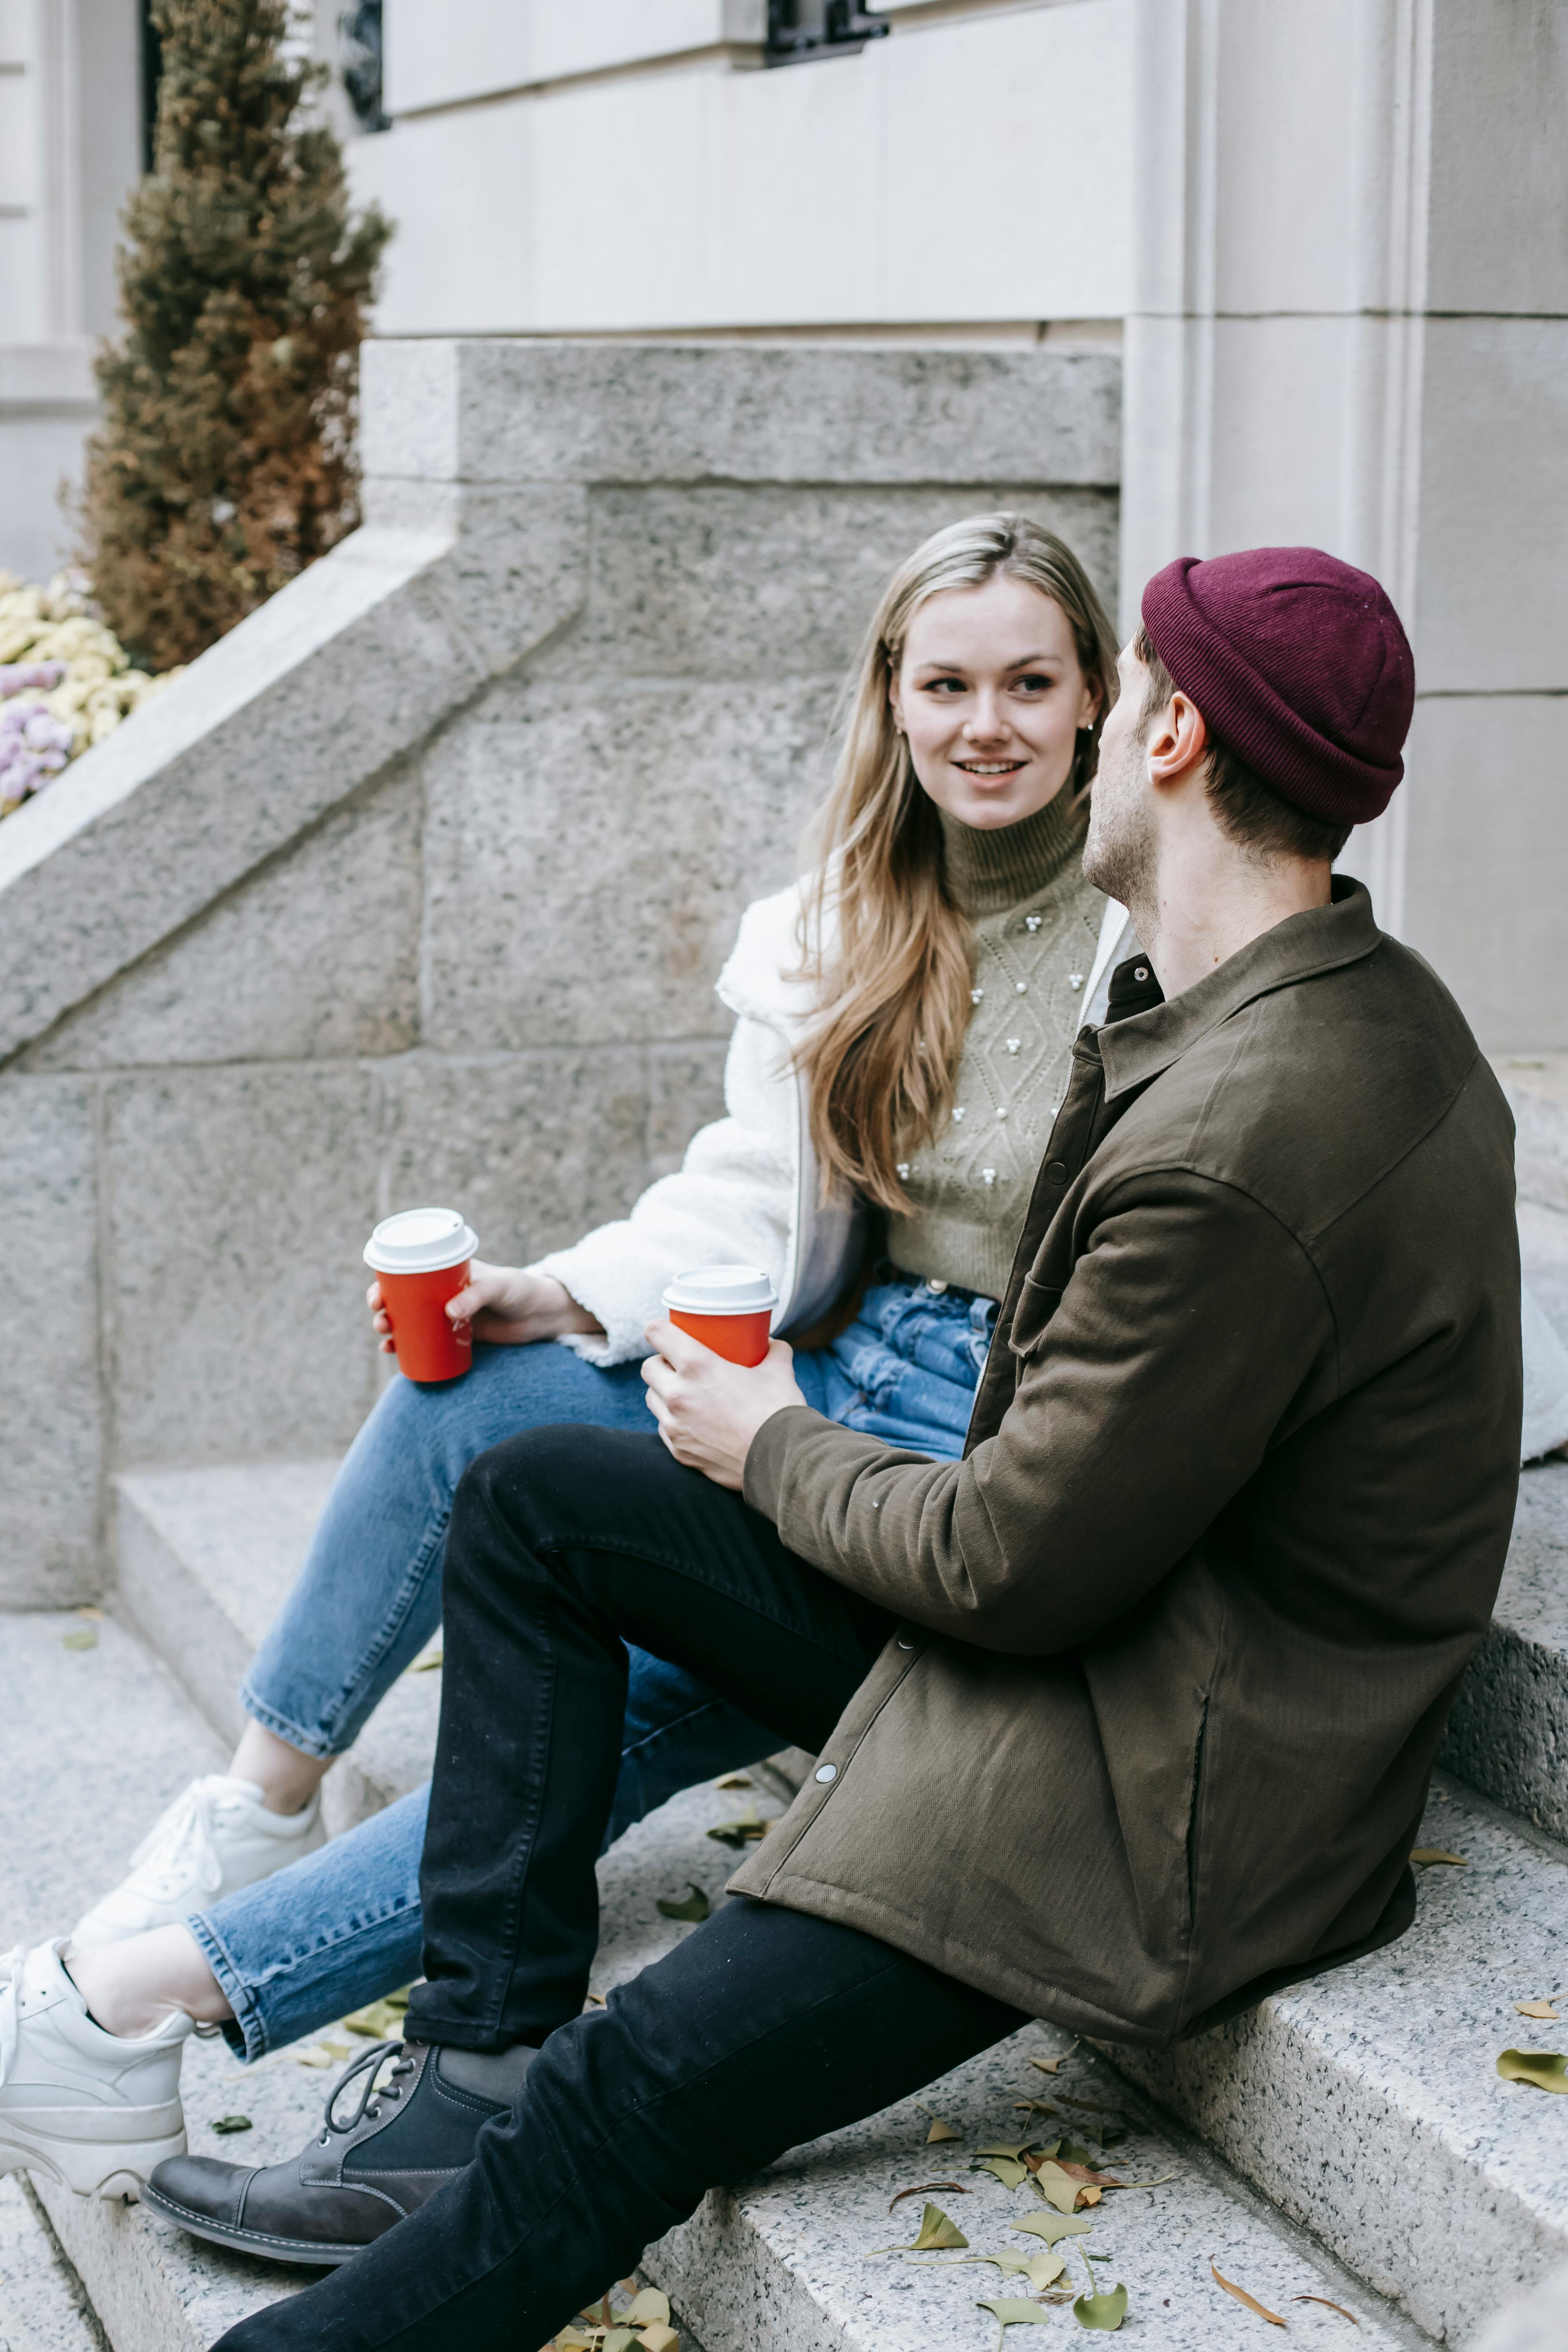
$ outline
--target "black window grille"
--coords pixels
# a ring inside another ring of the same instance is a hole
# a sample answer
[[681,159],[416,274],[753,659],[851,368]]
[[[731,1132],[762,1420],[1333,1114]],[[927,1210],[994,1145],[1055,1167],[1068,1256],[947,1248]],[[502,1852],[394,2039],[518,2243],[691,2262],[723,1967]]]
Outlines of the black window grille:
[[384,131],[392,126],[383,106],[383,0],[358,0],[358,5],[342,11],[338,19],[341,79],[360,128],[364,132]]
[[885,37],[891,29],[888,17],[862,10],[854,0],[769,0],[765,60],[770,67],[808,62],[821,58],[858,54],[868,40]]

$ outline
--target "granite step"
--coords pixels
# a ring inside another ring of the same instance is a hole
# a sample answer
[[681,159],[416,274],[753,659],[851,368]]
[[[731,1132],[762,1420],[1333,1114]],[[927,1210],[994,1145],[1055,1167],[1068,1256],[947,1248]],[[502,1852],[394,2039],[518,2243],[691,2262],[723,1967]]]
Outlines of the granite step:
[[103,2352],[107,2340],[79,2278],[64,2253],[29,2182],[22,2175],[0,2178],[0,2352]]
[[[311,1461],[122,1475],[115,1481],[119,1612],[142,1633],[228,1747],[237,1741],[246,1720],[237,1692],[249,1661],[295,1579],[340,1463],[337,1456]],[[410,1669],[387,1694],[353,1748],[328,1773],[323,1797],[329,1828],[335,1833],[419,1786],[428,1776],[439,1707],[440,1675]]]
[[1331,2245],[1337,2255],[1440,2341],[1468,2344],[1502,2296],[1532,2284],[1568,2255],[1568,2138],[1556,2101],[1499,2079],[1495,2060],[1505,2048],[1564,2045],[1564,2028],[1521,2018],[1515,2004],[1568,1993],[1568,1849],[1506,1814],[1451,1776],[1438,1775],[1420,1834],[1421,1843],[1461,1855],[1463,1864],[1418,1867],[1418,1916],[1406,1937],[1384,1953],[1279,1994],[1226,2027],[1157,2057],[1119,2050],[1116,2063],[1258,2188],[1271,2204]]
[[[980,2267],[917,2264],[875,2250],[913,2238],[921,2200],[888,2210],[896,2192],[940,2178],[959,2187],[932,2192],[961,2221],[972,2248],[1030,2244],[1007,2230],[1034,2201],[967,2168],[971,2152],[990,2138],[1021,2136],[1015,2101],[1062,2095],[1124,2106],[1138,2127],[1118,2161],[1132,2179],[1167,2182],[1109,2195],[1085,2243],[1130,2290],[1129,2332],[1168,2352],[1242,2352],[1262,2323],[1214,2285],[1209,2263],[1283,2314],[1306,2346],[1339,2344],[1345,2321],[1311,2294],[1355,2314],[1367,2352],[1413,2352],[1427,2339],[1207,2152],[1121,2084],[1103,2056],[1037,2025],[928,2089],[922,2098],[964,2136],[940,2151],[927,2148],[928,2115],[912,2100],[785,2157],[755,2181],[710,2196],[692,2221],[647,2251],[643,2272],[668,2291],[694,2352],[992,2352],[995,2324],[976,2301],[1003,2290],[1000,2273]],[[25,1852],[13,1838],[0,1864],[0,1941],[29,1941],[60,1931],[109,1881],[149,1817],[193,1771],[214,1768],[220,1741],[131,1630],[109,1618],[94,1649],[66,1649],[79,1617],[0,1617],[0,1675],[9,1696],[9,1735],[0,1758],[0,1808],[34,1826]],[[42,2203],[92,2299],[112,2352],[199,2352],[246,2313],[307,2285],[311,2277],[204,2244],[160,2223],[138,2204],[83,2200],[40,2181]],[[706,1785],[680,1796],[630,1832],[601,1864],[602,1940],[593,1986],[605,1995],[692,1930],[659,1917],[657,1900],[699,1883],[717,1903],[733,1857],[706,1832],[733,1811],[734,1795]],[[190,2044],[183,2088],[193,2149],[268,2163],[292,2152],[315,2129],[338,2050],[361,2046],[347,2029],[328,2028],[318,2042],[240,2070],[221,2042]],[[215,2120],[241,2112],[252,2122],[243,2140],[214,2134]],[[1064,2061],[1054,2079],[1030,2064],[1035,2056]],[[63,2336],[57,2352],[85,2352]]]

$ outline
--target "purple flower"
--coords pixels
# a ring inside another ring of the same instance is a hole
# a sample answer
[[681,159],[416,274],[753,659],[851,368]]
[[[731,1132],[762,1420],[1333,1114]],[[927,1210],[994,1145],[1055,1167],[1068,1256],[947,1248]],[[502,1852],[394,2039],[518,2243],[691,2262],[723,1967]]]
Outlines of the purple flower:
[[64,662],[49,661],[41,663],[0,665],[0,699],[26,689],[52,691],[65,677],[66,666]]
[[51,776],[63,769],[69,759],[73,738],[70,727],[38,704],[10,701],[0,706],[0,800],[20,801],[41,791]]

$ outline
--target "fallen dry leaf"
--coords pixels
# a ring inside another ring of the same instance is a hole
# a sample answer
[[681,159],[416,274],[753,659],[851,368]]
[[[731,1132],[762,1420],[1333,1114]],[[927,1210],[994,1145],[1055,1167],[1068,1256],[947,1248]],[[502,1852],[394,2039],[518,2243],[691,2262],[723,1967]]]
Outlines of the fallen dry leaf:
[[747,1807],[745,1813],[731,1822],[715,1825],[707,1831],[708,1837],[740,1850],[748,1843],[761,1841],[772,1824],[759,1816],[753,1802]]
[[1358,2326],[1362,2324],[1356,2315],[1328,2298],[1312,2294],[1301,2294],[1294,2296],[1293,2300],[1320,2304],[1333,2310]]
[[1004,2344],[1007,2328],[1016,2324],[1046,2324],[1049,2315],[1039,2305],[1032,2301],[1019,2298],[998,2298],[979,2301],[977,2306],[992,2313],[1000,2323],[999,2347]]
[[751,1779],[742,1772],[730,1775],[718,1780],[714,1785],[721,1790],[751,1790],[754,1785]]
[[1016,2111],[1037,2113],[1041,2112],[1059,2116],[1060,2111],[1050,2100],[1024,2099],[1014,2102]]
[[890,2202],[889,2211],[892,2211],[898,2203],[910,2197],[923,2194],[933,2189],[943,2189],[967,2194],[973,2192],[962,2184],[950,2180],[940,2180],[918,2185],[897,2193]]
[[1086,2249],[1079,2247],[1090,2281],[1090,2293],[1076,2299],[1072,2307],[1079,2324],[1087,2328],[1111,2331],[1118,2330],[1125,2317],[1128,2306],[1128,2294],[1125,2285],[1120,2283],[1112,2292],[1100,2292],[1089,2263],[1090,2260]]
[[1247,2291],[1221,2274],[1211,2258],[1211,2272],[1216,2283],[1237,2301],[1270,2324],[1282,2328],[1289,2326],[1285,2319],[1267,2307]]
[[96,1631],[89,1626],[60,1637],[61,1646],[68,1651],[80,1652],[90,1651],[99,1645],[99,1636]]
[[606,1998],[601,1994],[590,1991],[585,1998],[584,2011],[591,2009],[604,2009],[607,2006]]
[[1561,2021],[1551,2000],[1537,2000],[1513,2005],[1518,2014],[1538,2020],[1552,2021]]
[[1528,2084],[1547,2091],[1568,2094],[1568,2057],[1562,2053],[1530,2052],[1510,2049],[1500,2053],[1496,2063],[1496,2072],[1504,2079]]
[[1102,2188],[1110,2187],[1121,2188],[1127,2185],[1120,2178],[1094,2170],[1080,2162],[1058,2159],[1059,2168],[1070,2178]]
[[1032,2214],[1020,2221],[1011,2222],[1007,2225],[1016,2231],[1043,2238],[1049,2246],[1054,2246],[1061,2237],[1082,2235],[1089,2231],[1091,2225],[1084,2220],[1057,2211]]
[[689,1895],[679,1901],[664,1898],[658,1899],[656,1906],[661,1916],[671,1920],[699,1923],[708,1920],[711,1914],[711,1904],[705,1891],[694,1882],[689,1882]]
[[926,2145],[960,2141],[963,2136],[918,2100],[915,2104],[920,2112],[926,2115],[931,2120],[931,2128],[927,2135]]
[[921,2230],[909,2251],[968,2248],[968,2239],[939,2207],[928,2203],[923,2210]]
[[229,2136],[247,2131],[253,2127],[251,2119],[247,2116],[236,2114],[224,2116],[214,2120],[210,2127],[213,2131],[220,2136]]
[[1043,2197],[1058,2210],[1069,2215],[1076,2208],[1080,2192],[1080,2184],[1072,2179],[1052,2160],[1043,2164],[1035,2177],[1036,2185]]
[[679,2343],[679,2335],[668,2324],[655,2321],[639,2331],[636,2339],[644,2348],[644,2352],[670,2352]]
[[410,1988],[405,1988],[381,2000],[371,2003],[344,2017],[342,2024],[353,2032],[378,2040],[401,2039],[405,2020]]
[[928,2202],[923,2209],[921,2228],[916,2239],[909,2246],[892,2246],[871,2250],[876,2254],[893,2252],[910,2253],[941,2250],[967,2250],[969,2241],[941,2208]]
[[442,1647],[436,1647],[416,1659],[408,1670],[411,1674],[442,1670],[444,1660],[444,1653]]
[[1024,2255],[1004,2249],[992,2252],[963,2257],[963,2261],[992,2263],[1001,2269],[1005,2275],[1026,2274],[1035,2289],[1042,2291],[1060,2276],[1065,2267],[1065,2257],[1049,2248],[1044,2248],[1035,2255]]
[[1434,1847],[1414,1849],[1409,1857],[1412,1864],[1424,1865],[1446,1864],[1468,1867],[1466,1858],[1449,1851]]
[[637,2294],[626,2310],[619,2315],[619,2324],[637,2327],[658,2324],[668,2325],[671,2316],[668,2300],[662,2291],[648,2286]]
[[1022,2161],[1004,2156],[976,2159],[970,2168],[985,2170],[997,2179],[1005,2189],[1016,2189],[1028,2177],[1029,2169]]

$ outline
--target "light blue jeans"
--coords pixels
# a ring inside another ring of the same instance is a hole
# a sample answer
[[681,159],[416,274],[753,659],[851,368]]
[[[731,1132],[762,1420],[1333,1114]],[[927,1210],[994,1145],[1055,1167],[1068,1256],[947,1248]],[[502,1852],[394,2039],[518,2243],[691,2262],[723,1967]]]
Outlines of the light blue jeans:
[[[597,1370],[562,1345],[475,1348],[473,1368],[461,1381],[425,1387],[397,1378],[387,1387],[343,1463],[299,1580],[251,1665],[241,1696],[254,1718],[304,1752],[325,1758],[350,1747],[379,1699],[426,1644],[439,1622],[441,1559],[456,1485],[476,1456],[525,1429],[574,1422],[654,1433],[637,1364]],[[236,2014],[230,2043],[252,2060],[405,1983],[418,1973],[422,1934],[417,1876],[428,1790],[419,1790],[300,1863],[187,1920]],[[904,1448],[948,1459],[960,1455],[995,1307],[966,1292],[894,1279],[868,1289],[854,1323],[827,1348],[796,1355],[796,1378],[808,1402],[829,1417]],[[750,1719],[683,1670],[631,1648],[622,1766],[605,1844],[681,1788],[763,1757],[782,1744],[780,1734]]]

